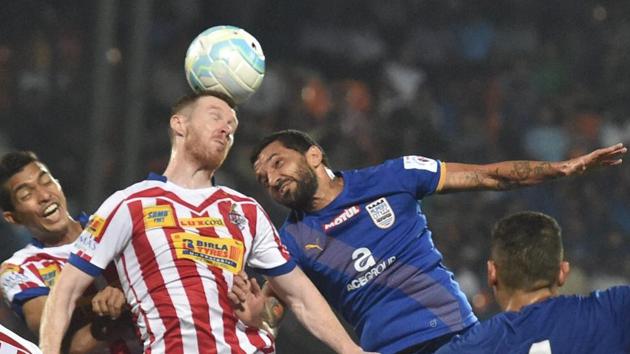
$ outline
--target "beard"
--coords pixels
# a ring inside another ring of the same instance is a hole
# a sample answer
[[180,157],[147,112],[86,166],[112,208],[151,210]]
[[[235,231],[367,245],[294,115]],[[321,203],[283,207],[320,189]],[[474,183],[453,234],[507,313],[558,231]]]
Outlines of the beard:
[[201,168],[209,170],[216,170],[221,166],[227,156],[227,152],[229,152],[230,146],[227,146],[223,148],[217,148],[213,146],[209,148],[207,141],[204,141],[198,133],[194,132],[191,138],[185,142],[185,148],[190,154],[193,159],[199,164]]
[[297,186],[295,191],[287,193],[286,195],[281,196],[279,202],[288,207],[295,210],[310,210],[312,206],[314,196],[318,188],[318,181],[314,171],[309,166],[302,166],[297,172],[297,178],[295,179]]

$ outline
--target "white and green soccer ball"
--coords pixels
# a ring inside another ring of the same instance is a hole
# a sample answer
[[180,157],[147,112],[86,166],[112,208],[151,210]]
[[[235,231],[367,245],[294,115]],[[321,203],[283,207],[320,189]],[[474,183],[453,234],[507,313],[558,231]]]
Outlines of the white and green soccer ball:
[[261,85],[265,72],[265,56],[257,39],[243,29],[233,26],[222,25],[209,28],[198,35],[191,43],[187,51],[185,61],[185,71],[187,80],[191,88],[196,92],[212,91],[222,93],[231,98],[237,104],[245,102]]

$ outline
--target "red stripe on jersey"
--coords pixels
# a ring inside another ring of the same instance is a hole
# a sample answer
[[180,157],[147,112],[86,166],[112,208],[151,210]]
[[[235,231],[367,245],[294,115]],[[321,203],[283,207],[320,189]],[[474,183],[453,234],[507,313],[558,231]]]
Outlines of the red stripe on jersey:
[[29,264],[25,266],[38,278],[45,284],[46,284],[37,267],[33,264]]
[[172,353],[176,354],[183,353],[183,347],[181,331],[179,320],[174,305],[165,285],[165,282],[160,271],[160,267],[156,260],[156,256],[152,248],[148,239],[142,218],[143,216],[143,209],[141,201],[134,201],[127,204],[133,219],[132,221],[134,226],[131,244],[134,249],[140,269],[142,279],[146,285],[148,293],[152,300],[164,326],[165,353]]
[[[210,351],[216,347],[216,339],[212,332],[210,314],[210,310],[202,280],[197,268],[197,263],[193,261],[185,259],[178,259],[173,243],[171,241],[170,246],[172,256],[175,263],[179,278],[184,288],[189,305],[196,334],[199,352]],[[173,228],[163,229],[167,237],[172,240],[171,235],[177,232],[186,232],[182,227],[174,227]],[[158,198],[156,202],[159,205],[168,205],[175,210],[175,206],[167,201]],[[179,225],[176,215],[173,215],[175,219],[175,225]]]
[[38,253],[36,254],[28,257],[22,261],[22,264],[33,261],[51,260],[60,263],[64,264],[68,262],[66,258],[56,257],[52,255],[45,253]]
[[[264,341],[263,341],[257,328],[249,327],[246,330],[246,332],[247,336],[251,344],[255,346],[257,348],[264,353],[273,353],[275,350],[274,345],[269,346],[271,347],[266,348],[266,345]],[[273,338],[272,341],[273,343]]]
[[6,343],[16,348],[16,349],[24,351],[26,353],[31,353],[26,347],[7,334],[2,332],[0,332],[0,346],[1,346]]
[[245,354],[244,350],[241,347],[236,332],[236,328],[237,320],[231,304],[227,296],[229,289],[224,277],[221,271],[214,267],[210,268],[215,276],[218,292],[218,297],[219,303],[222,309],[223,316],[222,316],[224,327],[224,337],[231,349],[231,354]]
[[[150,341],[147,349],[143,354],[150,354],[152,346],[155,341],[155,336],[152,330],[146,312],[142,308],[142,306],[138,306],[138,310],[143,318],[146,325],[146,330],[149,336]],[[131,279],[128,273],[128,269],[126,261],[126,257],[122,253],[121,259],[123,266],[124,273],[130,288],[137,304],[140,304],[140,301],[136,291],[135,290],[132,285]],[[140,336],[139,329],[134,325],[139,338]],[[137,323],[137,318],[135,318],[135,319]]]
[[[231,306],[227,297],[227,294],[229,290],[222,276],[217,280],[218,284],[221,279],[221,283],[220,285],[225,287],[225,292],[220,292],[220,298],[219,298],[221,306],[224,310],[224,314],[223,318],[224,322],[226,340],[232,339],[238,344],[238,339],[235,334],[236,330],[236,319]],[[231,212],[242,213],[237,210],[232,210],[233,203],[229,201],[223,201],[218,203],[218,208],[224,220],[226,220],[226,226],[232,237],[234,239],[244,242],[243,234],[237,225],[232,222],[229,215]],[[250,339],[251,343],[260,349],[265,347],[264,343],[260,337],[258,336],[257,340],[253,341]],[[243,269],[245,266],[243,263]]]

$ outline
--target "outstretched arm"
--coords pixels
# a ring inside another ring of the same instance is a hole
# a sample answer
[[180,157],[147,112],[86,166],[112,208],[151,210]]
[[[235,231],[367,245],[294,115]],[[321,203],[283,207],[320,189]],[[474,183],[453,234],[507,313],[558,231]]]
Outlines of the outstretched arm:
[[507,161],[482,165],[454,163],[445,163],[445,178],[443,186],[439,191],[441,193],[472,190],[504,190],[533,185],[552,179],[579,174],[598,167],[618,165],[622,163],[622,158],[628,149],[620,143],[593,151],[591,153],[567,160],[558,162],[542,161]]
[[91,276],[78,269],[71,264],[67,264],[63,270],[45,305],[40,328],[40,346],[44,354],[59,354],[62,339],[67,329],[78,299],[87,287],[94,280]]

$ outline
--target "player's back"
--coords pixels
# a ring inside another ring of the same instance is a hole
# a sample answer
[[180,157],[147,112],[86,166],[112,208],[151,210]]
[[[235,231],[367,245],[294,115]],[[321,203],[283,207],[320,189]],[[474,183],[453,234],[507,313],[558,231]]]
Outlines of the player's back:
[[502,313],[472,328],[465,334],[454,339],[439,350],[437,354],[456,353],[464,353],[565,354],[599,354],[613,354],[630,353],[630,286],[621,286],[602,291],[597,291],[588,296],[564,296],[554,297],[525,307],[518,312],[510,312]]

